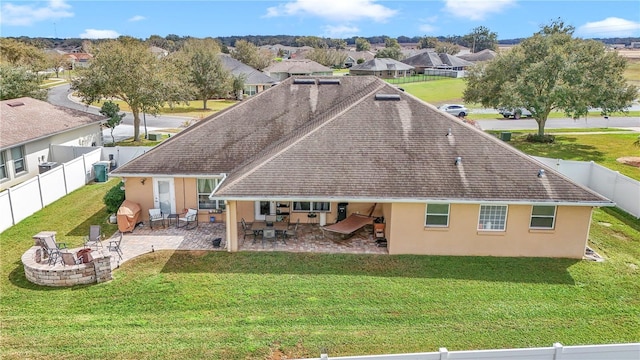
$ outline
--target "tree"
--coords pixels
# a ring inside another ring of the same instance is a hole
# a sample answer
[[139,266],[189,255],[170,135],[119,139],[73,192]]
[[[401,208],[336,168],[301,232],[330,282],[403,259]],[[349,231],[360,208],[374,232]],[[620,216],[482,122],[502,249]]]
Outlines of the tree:
[[450,55],[454,55],[460,52],[460,47],[457,45],[452,43],[446,42],[437,42],[436,46],[435,47],[435,52],[439,54],[441,53],[445,53]]
[[152,54],[144,43],[130,38],[106,41],[98,47],[96,54],[88,68],[80,70],[78,76],[72,80],[72,89],[77,91],[83,102],[90,104],[103,98],[115,98],[123,101],[130,107],[134,118],[134,141],[138,142],[140,137],[140,112],[150,113],[155,116],[164,102],[164,71],[162,61]]
[[426,36],[422,38],[421,38],[418,43],[418,48],[422,49],[435,48],[439,40],[435,37],[430,37]]
[[69,58],[65,54],[61,54],[56,52],[48,52],[45,56],[47,68],[51,68],[55,71],[57,79],[59,76],[60,69],[67,69],[70,64]]
[[627,61],[615,52],[607,52],[602,42],[573,38],[573,27],[565,27],[562,22],[554,22],[513,48],[506,54],[499,55],[489,63],[477,65],[471,68],[466,79],[467,85],[463,97],[466,102],[477,102],[486,107],[524,108],[530,111],[538,124],[538,135],[544,135],[544,128],[550,112],[554,110],[563,110],[568,117],[576,118],[586,115],[590,107],[601,108],[604,114],[626,110],[638,93],[638,88],[627,83],[623,76]]
[[232,89],[232,81],[231,74],[224,68],[219,56],[220,51],[217,43],[212,39],[191,39],[186,42],[181,51],[186,67],[186,79],[188,84],[192,87],[198,98],[203,101],[203,109],[206,110],[207,100],[214,97],[225,97]]
[[470,31],[472,32],[462,37],[462,41],[465,43],[464,45],[470,48],[472,53],[475,53],[487,49],[493,50],[497,50],[497,33],[491,31],[487,28],[483,26],[478,26]]
[[106,127],[110,129],[110,134],[112,138],[112,143],[115,144],[115,139],[113,135],[113,130],[114,132],[115,127],[119,125],[126,114],[124,113],[119,113],[120,109],[118,104],[114,103],[111,101],[107,101],[101,106],[100,114],[109,118],[105,124]]
[[322,65],[329,67],[342,67],[345,62],[348,55],[344,52],[339,51],[334,49],[320,48],[315,48],[306,54],[306,58],[313,61],[317,62]]
[[391,47],[387,47],[385,48],[380,50],[376,53],[375,57],[378,58],[389,58],[397,60],[401,60],[403,57],[403,55],[399,48]]
[[262,50],[252,43],[244,40],[238,40],[235,44],[235,50],[230,54],[233,58],[243,63],[256,69],[261,70],[269,66],[271,63],[273,56],[268,50]]
[[401,49],[401,48],[397,40],[392,38],[386,38],[385,41],[385,48],[394,48]]
[[30,45],[8,38],[0,38],[0,52],[2,55],[2,62],[7,62],[17,67],[23,67],[36,72],[46,68],[44,52],[34,46]]
[[40,88],[41,81],[33,71],[23,67],[18,67],[8,64],[0,64],[0,100],[5,100],[23,97],[29,97],[41,100],[46,101],[47,97],[47,90]]
[[246,76],[245,74],[240,74],[236,76],[232,75],[232,85],[233,91],[236,97],[236,100],[240,101],[243,100],[243,91],[245,86]]
[[355,41],[356,47],[356,51],[369,51],[371,47],[370,43],[365,39],[363,38],[357,38]]

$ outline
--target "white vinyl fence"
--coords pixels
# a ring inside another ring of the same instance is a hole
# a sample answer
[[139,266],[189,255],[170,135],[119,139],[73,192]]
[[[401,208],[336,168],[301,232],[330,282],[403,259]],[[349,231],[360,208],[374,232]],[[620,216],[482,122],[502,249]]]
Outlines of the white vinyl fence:
[[330,357],[326,354],[322,354],[321,357],[312,360],[584,360],[640,360],[640,343],[601,345],[566,346],[556,342],[552,347],[512,349],[461,351],[449,351],[445,348],[440,348],[439,352],[360,356],[338,357]]
[[639,219],[640,217],[640,182],[614,171],[593,162],[576,161],[538,157],[533,157],[548,166],[553,168],[574,181],[604,196],[615,202],[618,207]]
[[35,177],[25,181],[0,193],[0,218],[0,233],[69,193],[87,184],[95,178],[93,166],[96,162],[114,159],[116,167],[126,163],[150,150],[152,147],[108,147],[102,148],[69,146],[51,145],[51,157],[62,164]]

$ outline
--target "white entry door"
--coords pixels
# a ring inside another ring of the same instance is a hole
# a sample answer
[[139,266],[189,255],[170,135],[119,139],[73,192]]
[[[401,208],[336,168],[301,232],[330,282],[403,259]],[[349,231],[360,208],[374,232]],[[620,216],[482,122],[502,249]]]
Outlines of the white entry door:
[[163,214],[171,214],[176,213],[175,197],[175,193],[174,182],[172,178],[153,178],[154,204],[154,208],[160,208]]
[[255,220],[266,220],[265,215],[274,214],[276,213],[276,206],[275,201],[256,201],[255,204]]

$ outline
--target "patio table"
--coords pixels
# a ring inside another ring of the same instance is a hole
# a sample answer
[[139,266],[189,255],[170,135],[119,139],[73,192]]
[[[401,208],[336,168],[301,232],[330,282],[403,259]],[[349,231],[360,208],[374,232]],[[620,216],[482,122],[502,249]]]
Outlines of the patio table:
[[171,225],[171,220],[174,219],[176,224],[176,227],[178,227],[178,221],[180,214],[174,213],[170,213],[172,214],[167,215],[168,224],[167,227],[169,228]]

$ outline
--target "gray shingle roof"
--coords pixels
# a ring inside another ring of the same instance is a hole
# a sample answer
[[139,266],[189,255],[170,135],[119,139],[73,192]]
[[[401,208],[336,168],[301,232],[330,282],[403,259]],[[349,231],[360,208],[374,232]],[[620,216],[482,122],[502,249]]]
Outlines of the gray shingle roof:
[[[555,202],[610,204],[608,200],[574,183],[530,157],[497,139],[376,78],[369,76],[341,77],[338,84],[321,84],[322,77],[314,78],[314,84],[300,84],[293,78],[202,121],[113,172],[121,176],[203,176],[227,173],[227,178],[217,192],[220,197],[230,199],[280,198],[303,199],[356,199],[380,201],[441,199],[454,201]],[[376,94],[391,94],[383,100],[376,100]],[[547,174],[541,178],[536,175],[542,167]],[[456,157],[462,157],[461,165],[454,165]]]
[[[0,101],[0,115],[1,119],[0,130],[0,149],[7,148],[77,128],[105,121],[105,117],[63,107],[56,106],[43,101],[27,97]],[[18,106],[9,106],[13,104]]]
[[398,70],[400,71],[413,69],[414,67],[393,59],[389,58],[375,58],[373,59],[351,67],[351,70],[358,70],[377,71]]
[[289,60],[282,60],[281,62],[277,62],[264,69],[265,72],[270,73],[278,73],[301,74],[309,74],[323,72],[332,72],[331,69],[316,62],[308,59],[295,60],[291,59]]
[[405,59],[401,62],[417,67],[438,67],[444,65],[438,54],[432,51],[426,51],[421,53]]
[[491,60],[497,56],[497,53],[494,51],[489,49],[485,49],[481,51],[476,53],[475,53],[463,55],[458,56],[458,57],[468,61],[473,62],[486,61]]
[[219,57],[223,64],[223,66],[226,70],[230,71],[232,75],[236,76],[241,75],[245,75],[245,84],[250,85],[261,85],[272,84],[278,81],[265,74],[260,71],[249,66],[233,58],[227,54],[220,54]]

